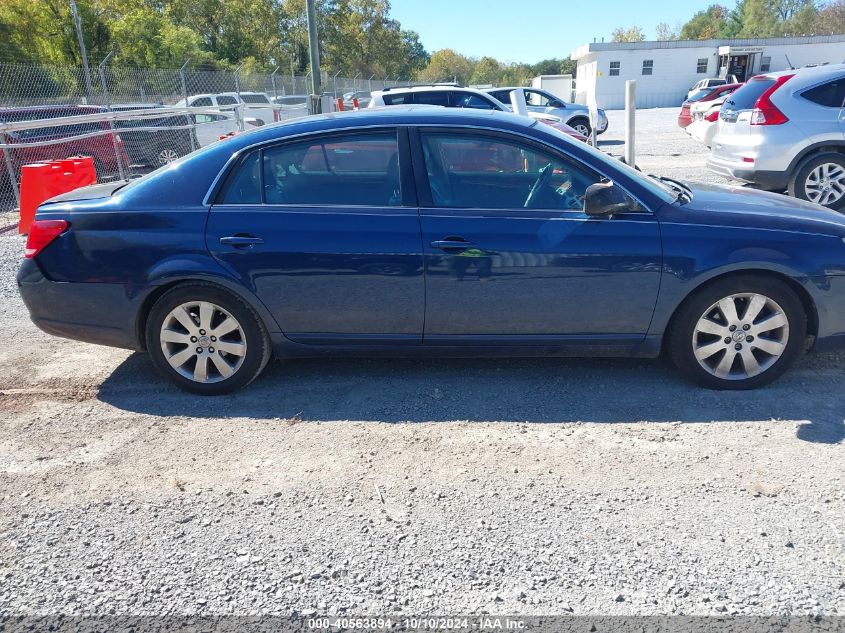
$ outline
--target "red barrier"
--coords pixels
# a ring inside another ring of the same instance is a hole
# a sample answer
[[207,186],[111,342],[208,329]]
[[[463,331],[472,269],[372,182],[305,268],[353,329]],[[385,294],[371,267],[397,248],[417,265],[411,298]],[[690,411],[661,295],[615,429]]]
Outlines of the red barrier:
[[337,101],[337,111],[341,111],[340,112],[344,111],[344,103],[342,98],[338,98]]
[[359,110],[359,101],[357,98],[353,98],[352,103],[353,101],[353,106],[354,110]]
[[21,167],[20,196],[20,221],[18,227],[19,233],[24,234],[29,232],[37,207],[46,200],[81,187],[97,183],[96,171],[92,157],[69,158],[70,159],[25,165]]

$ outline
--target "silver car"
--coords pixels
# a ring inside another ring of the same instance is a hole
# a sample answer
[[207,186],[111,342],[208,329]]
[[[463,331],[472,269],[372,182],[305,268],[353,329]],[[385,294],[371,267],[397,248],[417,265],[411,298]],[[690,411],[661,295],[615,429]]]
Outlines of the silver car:
[[[591,131],[589,112],[589,108],[584,105],[566,102],[560,98],[544,90],[535,88],[504,87],[498,88],[484,89],[498,100],[506,104],[510,104],[510,94],[513,90],[522,89],[528,110],[532,112],[549,114],[558,117],[565,123],[584,136],[589,138]],[[608,122],[605,112],[599,108],[596,134],[602,134],[608,128]]]
[[764,74],[754,77],[727,99],[723,105],[707,166],[713,172],[775,191],[787,190],[789,194],[837,210],[845,210],[845,63]]

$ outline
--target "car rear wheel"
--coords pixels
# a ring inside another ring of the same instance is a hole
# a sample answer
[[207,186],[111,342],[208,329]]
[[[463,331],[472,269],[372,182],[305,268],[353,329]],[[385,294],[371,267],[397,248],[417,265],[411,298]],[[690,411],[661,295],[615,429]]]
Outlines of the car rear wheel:
[[154,364],[162,374],[185,390],[202,395],[217,395],[231,392],[246,386],[260,374],[270,358],[270,342],[263,324],[251,307],[229,293],[212,284],[192,283],[179,286],[165,293],[154,305],[147,320],[146,333],[147,348]]
[[576,118],[567,124],[583,136],[589,137],[591,133],[591,128],[588,120],[581,118]]
[[835,210],[845,210],[845,155],[836,153],[826,153],[815,157],[805,162],[796,172],[789,184],[789,194],[793,196],[819,204]]
[[801,353],[806,335],[806,316],[800,300],[785,283],[766,277],[738,276],[713,283],[700,290],[685,303],[673,319],[667,338],[669,354],[675,365],[693,380],[709,388],[730,390],[751,389],[770,383],[786,371]]

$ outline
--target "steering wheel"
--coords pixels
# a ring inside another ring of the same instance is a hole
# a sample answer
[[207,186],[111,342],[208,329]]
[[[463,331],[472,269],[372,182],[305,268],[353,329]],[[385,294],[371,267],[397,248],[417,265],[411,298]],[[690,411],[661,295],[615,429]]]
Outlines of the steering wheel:
[[532,186],[530,191],[524,203],[523,208],[532,208],[533,205],[537,200],[542,190],[548,183],[553,173],[552,163],[550,162],[539,171],[538,177]]

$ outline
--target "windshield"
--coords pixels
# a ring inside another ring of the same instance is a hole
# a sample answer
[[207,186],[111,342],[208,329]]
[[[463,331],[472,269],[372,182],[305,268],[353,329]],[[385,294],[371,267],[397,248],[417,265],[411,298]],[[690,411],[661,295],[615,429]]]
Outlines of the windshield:
[[[565,139],[566,143],[578,143],[578,146],[591,153],[600,163],[608,165],[615,169],[620,170],[649,190],[655,196],[666,202],[674,202],[679,196],[675,189],[657,179],[631,167],[622,161],[613,159],[599,150],[579,141],[575,141],[565,133],[549,125],[544,125],[535,129],[538,129],[550,133],[559,138]],[[534,126],[539,125],[535,122]]]

